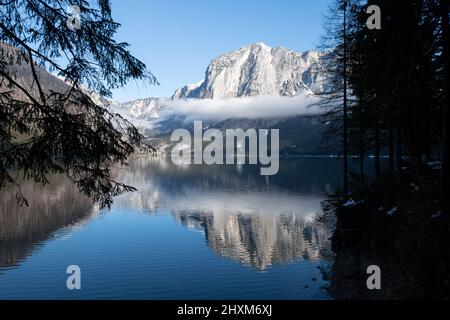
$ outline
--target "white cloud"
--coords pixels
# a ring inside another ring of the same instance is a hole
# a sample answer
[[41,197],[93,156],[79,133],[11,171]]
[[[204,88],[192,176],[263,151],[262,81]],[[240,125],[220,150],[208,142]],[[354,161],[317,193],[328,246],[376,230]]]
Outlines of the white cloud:
[[313,106],[320,99],[310,94],[305,94],[294,97],[264,96],[252,97],[234,98],[222,100],[212,99],[192,99],[182,100],[160,99],[151,106],[143,104],[141,109],[135,110],[134,112],[120,104],[116,103],[112,103],[108,108],[113,112],[121,114],[123,117],[140,129],[155,130],[161,130],[161,122],[175,117],[183,119],[185,124],[189,124],[196,120],[207,121],[221,121],[229,119],[263,119],[278,118],[302,115],[316,115],[323,112],[319,106]]
[[223,100],[201,99],[194,99],[167,101],[168,107],[175,113],[179,115],[186,116],[186,121],[201,120],[213,120],[218,121],[233,118],[259,119],[295,116],[300,115],[314,115],[320,113],[320,108],[310,106],[318,101],[316,97],[304,95],[293,97],[287,97],[267,96],[236,98]]

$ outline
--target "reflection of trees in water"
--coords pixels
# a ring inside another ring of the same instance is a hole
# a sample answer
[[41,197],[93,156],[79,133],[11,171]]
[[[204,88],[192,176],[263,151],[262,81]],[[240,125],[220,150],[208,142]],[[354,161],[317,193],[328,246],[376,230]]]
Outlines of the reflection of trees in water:
[[185,185],[190,187],[252,190],[256,191],[269,189],[273,190],[278,189],[303,193],[328,194],[335,191],[336,186],[340,185],[340,176],[335,174],[340,170],[339,160],[324,158],[314,158],[280,159],[280,170],[276,176],[261,176],[259,167],[254,165],[246,165],[239,167],[235,165],[199,165],[177,166],[172,164],[170,158],[166,159],[138,156],[131,161],[128,171],[122,171],[122,179],[129,183],[136,181],[142,182],[151,180],[154,184],[160,184],[166,188],[171,188],[175,192]]
[[66,180],[64,176],[53,176],[49,178],[50,183],[44,186],[30,182],[21,183],[22,192],[29,202],[29,206],[20,206],[16,199],[16,190],[1,190],[0,195],[0,267],[8,267],[16,265],[27,256],[31,254],[35,247],[50,237],[53,233],[61,228],[73,225],[90,216],[93,211],[92,201],[80,193],[74,184]]
[[220,256],[226,257],[245,265],[264,270],[273,265],[280,265],[304,259],[311,261],[320,261],[325,250],[329,250],[329,230],[321,224],[317,222],[314,215],[307,216],[288,214],[261,215],[256,212],[244,213],[214,212],[210,211],[194,212],[176,211],[174,215],[176,221],[188,227],[203,231],[207,242],[214,252]]

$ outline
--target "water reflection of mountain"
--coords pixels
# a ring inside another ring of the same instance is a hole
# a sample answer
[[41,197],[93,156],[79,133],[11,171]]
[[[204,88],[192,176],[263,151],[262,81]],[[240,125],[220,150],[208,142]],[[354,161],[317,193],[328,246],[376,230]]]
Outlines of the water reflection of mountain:
[[48,185],[44,186],[29,182],[21,183],[21,190],[29,203],[28,207],[19,205],[16,198],[16,190],[1,190],[0,195],[0,268],[15,266],[32,253],[36,246],[48,239],[58,230],[64,227],[73,226],[84,221],[95,212],[91,201],[86,197],[80,194],[74,185],[61,176],[52,176]]
[[[116,204],[126,207],[130,206],[145,213],[152,214],[164,212],[173,215],[176,221],[190,228],[202,231],[208,244],[216,254],[262,270],[276,264],[283,264],[304,259],[314,261],[319,261],[324,250],[328,250],[330,231],[315,220],[317,216],[322,210],[321,203],[323,195],[332,184],[324,176],[315,183],[311,183],[312,189],[299,191],[294,184],[290,185],[289,181],[277,180],[274,184],[259,175],[259,171],[252,167],[238,168],[231,166],[191,166],[186,170],[163,161],[149,161],[144,158],[132,163],[131,170],[124,172],[123,179],[137,187],[138,191],[130,196],[122,197]],[[301,169],[301,164],[290,163],[280,171],[286,177],[295,177]]]
[[[328,230],[316,222],[315,217],[321,210],[321,201],[325,192],[334,185],[325,174],[313,181],[295,181],[303,176],[302,170],[311,170],[297,161],[281,166],[280,177],[260,177],[258,168],[246,166],[239,168],[232,166],[191,166],[187,168],[176,167],[165,161],[143,158],[133,160],[129,168],[117,169],[117,179],[138,188],[137,192],[123,195],[115,200],[114,207],[130,208],[150,214],[168,213],[179,223],[202,231],[209,246],[216,254],[259,269],[265,269],[274,264],[282,264],[305,259],[315,261],[320,259],[323,251],[327,249],[329,236]],[[0,195],[0,268],[15,266],[32,253],[34,249],[62,228],[84,223],[95,213],[90,200],[78,192],[75,186],[61,177],[51,177],[51,183],[44,187],[31,183],[23,183],[21,187],[31,206],[22,208],[17,204],[15,190],[1,190]]]
[[279,265],[304,259],[311,261],[319,261],[324,251],[327,249],[328,239],[330,235],[327,229],[315,221],[315,215],[306,216],[286,214],[261,215],[257,213],[245,213],[185,212],[179,211],[173,214],[177,221],[185,226],[203,231],[208,244],[217,255],[229,258],[242,264],[263,270],[272,265]]

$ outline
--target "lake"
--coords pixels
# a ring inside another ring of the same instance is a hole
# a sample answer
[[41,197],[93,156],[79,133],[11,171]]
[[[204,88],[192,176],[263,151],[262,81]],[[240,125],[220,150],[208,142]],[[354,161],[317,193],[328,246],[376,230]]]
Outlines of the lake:
[[[167,160],[136,155],[131,161],[129,167],[115,169],[116,179],[135,186],[139,191],[118,196],[110,210],[101,210],[62,177],[52,177],[50,184],[45,187],[28,182],[20,186],[30,204],[28,208],[18,207],[14,190],[1,191],[0,196],[0,299],[329,299],[327,291],[328,282],[326,274],[332,260],[329,240],[333,230],[316,220],[322,212],[321,202],[338,187],[341,181],[341,160],[333,158],[301,158],[280,160],[280,170],[277,176],[260,176],[258,166],[209,166],[205,165],[175,166]],[[81,269],[81,290],[68,290],[66,268],[70,265],[78,265]]]

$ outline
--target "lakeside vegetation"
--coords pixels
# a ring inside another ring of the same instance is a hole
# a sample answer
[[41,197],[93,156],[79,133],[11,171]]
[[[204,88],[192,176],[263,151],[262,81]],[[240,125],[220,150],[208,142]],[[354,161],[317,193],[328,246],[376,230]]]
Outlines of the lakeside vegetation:
[[[336,229],[332,240],[336,258],[332,271],[330,290],[336,298],[351,299],[394,298],[429,298],[448,299],[450,290],[450,183],[449,56],[449,3],[443,0],[386,1],[382,0],[366,1],[337,0],[327,21],[328,32],[324,43],[337,49],[326,70],[335,84],[324,95],[323,106],[328,108],[327,117],[335,122],[334,133],[342,135],[342,152],[344,160],[342,190],[325,203],[327,213],[337,217]],[[365,285],[366,267],[375,264],[381,267],[383,278],[383,290],[368,291]],[[381,10],[381,28],[371,30],[365,25],[369,16],[366,12],[368,5],[377,5]],[[359,153],[360,168],[358,172],[349,172],[347,162],[350,153]],[[364,170],[365,155],[373,153],[376,165],[371,179]],[[382,149],[387,151],[389,166],[384,172],[381,168]]]

